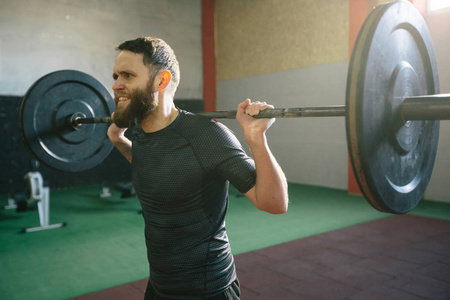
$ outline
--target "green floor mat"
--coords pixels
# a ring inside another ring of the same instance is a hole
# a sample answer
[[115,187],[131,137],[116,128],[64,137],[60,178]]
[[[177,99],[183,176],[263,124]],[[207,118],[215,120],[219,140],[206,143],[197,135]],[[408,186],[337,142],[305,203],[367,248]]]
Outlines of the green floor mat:
[[[14,299],[55,300],[65,299],[148,277],[148,267],[144,239],[144,226],[139,204],[136,198],[121,199],[119,193],[115,193],[109,198],[100,198],[101,186],[95,186],[62,190],[51,190],[51,223],[68,222],[68,227],[24,234],[20,233],[21,228],[39,226],[38,211],[18,213],[13,210],[0,210],[0,299],[16,300]],[[376,211],[360,196],[349,196],[346,191],[294,184],[289,184],[290,204],[289,211],[282,215],[272,215],[257,210],[247,199],[231,188],[227,227],[233,253],[238,254],[321,233],[373,220],[390,216]],[[450,220],[450,204],[423,201],[410,213],[426,216]],[[0,197],[0,205],[7,205],[6,197]]]

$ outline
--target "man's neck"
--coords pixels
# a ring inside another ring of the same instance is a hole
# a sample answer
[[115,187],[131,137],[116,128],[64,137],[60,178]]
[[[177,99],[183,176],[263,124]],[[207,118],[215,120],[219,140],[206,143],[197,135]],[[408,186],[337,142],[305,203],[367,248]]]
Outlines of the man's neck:
[[173,102],[173,97],[164,96],[160,94],[159,96],[159,102],[157,107],[141,122],[141,126],[144,132],[149,133],[158,131],[163,129],[171,124],[176,118],[179,113]]

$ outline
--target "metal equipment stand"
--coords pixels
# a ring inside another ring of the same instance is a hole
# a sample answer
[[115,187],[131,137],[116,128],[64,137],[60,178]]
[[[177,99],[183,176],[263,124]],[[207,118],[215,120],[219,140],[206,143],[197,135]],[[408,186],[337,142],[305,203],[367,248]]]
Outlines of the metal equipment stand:
[[34,172],[30,172],[25,175],[25,180],[28,181],[30,188],[30,193],[29,197],[28,202],[37,201],[38,213],[39,211],[40,226],[31,228],[25,228],[21,231],[25,233],[57,228],[59,228],[68,225],[65,223],[49,224],[50,214],[50,190],[48,186],[44,186],[42,175],[36,171]]

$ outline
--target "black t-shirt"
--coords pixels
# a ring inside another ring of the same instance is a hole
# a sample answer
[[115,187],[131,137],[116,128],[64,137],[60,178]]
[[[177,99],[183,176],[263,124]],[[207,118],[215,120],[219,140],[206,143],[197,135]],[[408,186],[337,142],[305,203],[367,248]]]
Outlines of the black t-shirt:
[[254,161],[247,155],[233,133],[221,123],[181,110],[175,121],[162,130],[148,134],[139,129],[135,129],[132,134],[132,180],[142,207],[145,224],[145,233],[150,269],[150,282],[158,293],[164,296],[210,296],[221,292],[236,279],[234,263],[225,227],[225,216],[228,204],[228,183],[231,182],[240,192],[245,193],[253,187],[256,181]]

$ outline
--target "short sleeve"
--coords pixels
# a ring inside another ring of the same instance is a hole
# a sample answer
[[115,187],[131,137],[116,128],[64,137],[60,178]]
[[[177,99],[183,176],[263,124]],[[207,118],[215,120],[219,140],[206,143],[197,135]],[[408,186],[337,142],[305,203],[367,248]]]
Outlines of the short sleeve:
[[199,153],[203,166],[208,169],[212,170],[222,177],[227,180],[241,193],[245,193],[251,189],[256,183],[256,171],[253,159],[247,155],[239,141],[232,131],[223,124],[212,121],[209,121],[215,123],[207,129],[209,130],[204,130],[199,136],[202,140],[202,153]]

